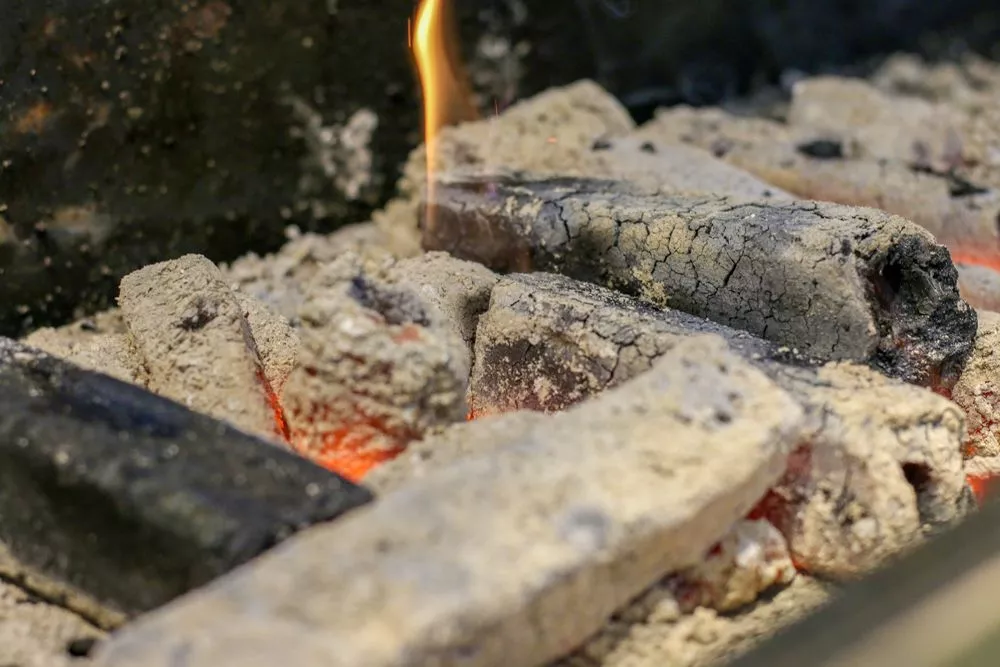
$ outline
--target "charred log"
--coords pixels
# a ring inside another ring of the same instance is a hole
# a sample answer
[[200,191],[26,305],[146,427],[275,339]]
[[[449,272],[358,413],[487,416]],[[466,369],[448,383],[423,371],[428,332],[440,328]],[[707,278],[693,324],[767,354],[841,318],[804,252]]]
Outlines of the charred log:
[[552,271],[613,288],[660,306],[665,304],[824,359],[865,361],[893,376],[921,384],[953,385],[972,346],[976,325],[975,312],[958,296],[957,274],[946,249],[916,225],[879,211],[811,202],[771,203],[737,203],[722,197],[655,196],[618,182],[580,179],[527,180],[518,176],[472,176],[441,179],[423,223],[423,246],[479,261],[498,271]]
[[126,383],[86,371],[9,340],[0,340],[0,398],[4,406],[0,427],[0,537],[11,558],[0,558],[4,575],[59,598],[102,625],[113,625],[126,616],[156,607],[258,555],[303,527],[333,518],[370,500],[370,493],[286,451]]

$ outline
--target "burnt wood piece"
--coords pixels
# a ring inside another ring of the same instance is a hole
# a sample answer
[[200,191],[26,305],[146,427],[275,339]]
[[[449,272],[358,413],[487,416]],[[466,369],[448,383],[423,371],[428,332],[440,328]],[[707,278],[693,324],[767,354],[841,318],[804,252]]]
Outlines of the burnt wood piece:
[[658,196],[620,182],[582,179],[532,179],[514,174],[441,177],[434,200],[421,221],[424,248],[478,261],[497,271],[550,271],[613,288],[656,305],[667,305],[757,335],[822,359],[864,361],[891,375],[917,384],[953,385],[973,345],[977,315],[958,295],[956,270],[946,249],[921,228],[901,218],[875,210],[815,202],[740,203],[716,196]]
[[3,572],[7,576],[30,580],[39,577],[62,591],[68,603],[104,625],[155,607],[246,562],[305,526],[331,519],[370,500],[371,493],[291,453],[133,386],[71,365],[5,338],[0,341],[0,541],[23,571]]
[[[526,409],[546,411],[563,410],[648,372],[658,359],[689,338],[712,333],[726,340],[730,349],[766,374],[805,408],[808,428],[807,445],[790,458],[787,473],[760,511],[785,533],[797,563],[806,570],[832,578],[848,578],[866,572],[918,538],[924,526],[950,522],[966,510],[968,497],[962,464],[963,417],[957,406],[933,392],[888,378],[862,365],[842,362],[813,365],[810,360],[767,341],[679,311],[655,309],[621,293],[553,274],[534,273],[505,276],[493,290],[489,310],[481,317],[476,338],[476,358],[470,389],[475,416]],[[467,436],[480,450],[491,445],[491,428]],[[423,450],[449,449],[447,439],[430,439]],[[515,433],[519,425],[508,422],[504,430]],[[477,419],[464,428],[490,421]]]

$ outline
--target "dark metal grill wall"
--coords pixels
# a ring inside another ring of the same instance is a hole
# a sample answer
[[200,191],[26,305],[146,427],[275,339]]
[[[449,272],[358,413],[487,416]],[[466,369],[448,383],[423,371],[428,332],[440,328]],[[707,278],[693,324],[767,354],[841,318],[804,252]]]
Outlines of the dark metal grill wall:
[[[0,304],[0,333],[12,335],[108,304],[122,274],[145,263],[194,251],[222,261],[247,251],[276,249],[287,223],[318,231],[361,220],[391,195],[401,161],[419,139],[419,101],[405,34],[415,0],[288,0],[257,3],[229,0],[0,0]],[[682,101],[706,103],[746,90],[759,77],[774,79],[788,67],[817,68],[851,61],[866,53],[921,44],[927,28],[953,25],[985,44],[997,18],[986,0],[769,1],[675,0],[455,0],[470,69],[488,107],[583,77],[594,77],[621,97],[641,119],[657,105]],[[359,109],[371,109],[380,121],[372,139],[373,179],[349,197],[318,170],[306,142],[294,135],[293,96],[310,103],[325,126],[341,125]]]

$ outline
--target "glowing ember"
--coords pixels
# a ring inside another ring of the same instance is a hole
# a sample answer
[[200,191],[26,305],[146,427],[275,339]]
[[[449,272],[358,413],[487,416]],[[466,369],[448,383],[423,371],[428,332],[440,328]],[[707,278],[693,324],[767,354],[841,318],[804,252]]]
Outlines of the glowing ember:
[[967,475],[967,481],[975,497],[978,504],[982,506],[988,498],[995,494],[998,480],[996,476],[983,476]]
[[1000,252],[996,251],[970,250],[961,250],[949,248],[953,263],[960,264],[978,266],[991,269],[1000,272]]
[[262,387],[269,406],[272,411],[275,423],[275,428],[276,434],[286,442],[290,442],[290,434],[283,408],[279,397],[268,380],[262,368],[258,368],[257,373],[257,378]]
[[317,443],[316,435],[307,431],[293,430],[291,434],[292,446],[302,455],[331,471],[341,475],[352,482],[359,482],[367,472],[381,463],[390,460],[403,451],[404,445],[386,444],[393,442],[405,442],[413,438],[396,438],[382,425],[373,420],[359,417],[358,421],[322,433]]
[[[433,201],[434,188],[432,176],[437,172],[438,162],[434,142],[441,128],[458,122],[478,119],[478,114],[471,102],[471,93],[458,59],[453,52],[453,47],[458,44],[453,27],[450,6],[447,0],[422,0],[416,16],[412,45],[422,89],[424,116],[424,134],[426,150],[427,182],[427,201]],[[428,216],[427,225],[433,224]]]

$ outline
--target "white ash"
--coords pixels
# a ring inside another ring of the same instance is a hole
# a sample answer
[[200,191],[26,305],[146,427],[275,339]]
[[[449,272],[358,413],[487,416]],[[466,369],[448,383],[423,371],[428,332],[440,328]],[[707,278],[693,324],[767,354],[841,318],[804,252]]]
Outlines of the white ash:
[[741,520],[730,531],[705,557],[700,563],[679,573],[671,582],[683,610],[692,611],[698,607],[709,607],[721,611],[731,611],[754,602],[760,594],[774,586],[788,585],[796,576],[796,569],[791,559],[785,537],[767,520]]

